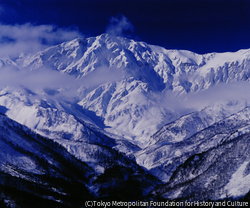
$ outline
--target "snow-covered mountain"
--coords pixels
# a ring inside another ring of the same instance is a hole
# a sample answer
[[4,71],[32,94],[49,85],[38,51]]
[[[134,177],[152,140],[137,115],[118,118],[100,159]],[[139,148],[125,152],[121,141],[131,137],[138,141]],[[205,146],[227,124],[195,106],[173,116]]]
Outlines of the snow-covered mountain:
[[176,119],[182,115],[191,111],[189,110],[176,110],[173,106],[180,103],[173,102],[174,96],[169,91],[182,95],[191,92],[197,92],[211,87],[219,83],[227,83],[235,81],[244,81],[248,80],[249,69],[248,65],[250,50],[242,50],[235,53],[225,53],[221,54],[215,53],[200,55],[187,51],[167,50],[163,48],[132,40],[116,37],[106,34],[95,37],[86,39],[78,39],[52,47],[33,55],[30,55],[17,61],[22,68],[27,68],[31,70],[37,70],[45,68],[49,68],[78,77],[79,83],[82,87],[79,92],[81,100],[77,103],[83,107],[83,108],[93,112],[99,117],[103,118],[104,125],[111,128],[105,129],[128,139],[136,140],[139,146],[144,146],[148,142],[148,138],[163,125]]
[[[101,178],[111,169],[119,172],[116,167],[132,167],[132,172],[140,172],[141,177],[148,181],[142,194],[147,194],[154,186],[152,181],[156,180],[147,178],[148,172],[143,173],[143,168],[147,169],[160,180],[169,183],[153,192],[156,197],[160,195],[169,198],[191,197],[180,190],[190,190],[196,186],[188,176],[181,182],[176,182],[175,178],[180,178],[182,167],[196,155],[202,155],[222,147],[226,143],[238,138],[238,134],[247,135],[250,120],[248,116],[249,112],[249,72],[250,50],[242,50],[232,53],[213,53],[201,55],[189,51],[179,50],[170,50],[125,38],[117,37],[107,34],[103,34],[96,37],[72,40],[33,54],[23,54],[16,60],[11,60],[7,57],[0,59],[0,106],[0,112],[19,123],[26,126],[44,137],[49,138],[67,150],[71,155],[87,165],[95,174]],[[220,193],[231,193],[231,186],[224,184],[224,189],[220,188]],[[95,194],[102,196],[100,189],[93,186],[91,190]],[[225,196],[212,193],[208,198],[218,199]],[[225,180],[229,180],[237,170],[233,168]],[[169,187],[176,187],[174,191],[168,191]],[[239,192],[238,196],[245,195],[245,191]],[[189,169],[185,170],[185,175],[190,174]],[[215,175],[222,174],[219,170]],[[138,165],[144,167],[140,169]]]
[[[191,137],[186,141],[174,146],[173,151],[179,150],[182,155],[173,159],[173,164],[180,164],[173,173],[168,183],[154,191],[153,193],[164,198],[188,198],[191,200],[206,200],[210,199],[213,200],[224,199],[228,197],[238,198],[248,194],[249,190],[249,133],[250,129],[249,117],[250,109],[247,107],[239,112],[210,126]],[[185,149],[187,148],[191,148],[187,151]]]
[[[205,129],[212,126],[214,123],[227,120],[231,114],[236,113],[244,107],[245,103],[233,103],[226,105],[218,104],[212,107],[208,107],[200,111],[194,112],[184,116],[164,126],[150,138],[150,141],[147,147],[135,153],[137,161],[137,163],[151,170],[151,172],[163,181],[167,182],[177,167],[181,164],[192,154],[207,150],[217,145],[224,136],[225,136],[226,132],[220,134],[216,133],[212,136],[204,136],[202,142],[192,141],[193,136],[197,135]],[[241,123],[244,120],[240,118],[238,119]],[[246,121],[250,121],[245,117]]]

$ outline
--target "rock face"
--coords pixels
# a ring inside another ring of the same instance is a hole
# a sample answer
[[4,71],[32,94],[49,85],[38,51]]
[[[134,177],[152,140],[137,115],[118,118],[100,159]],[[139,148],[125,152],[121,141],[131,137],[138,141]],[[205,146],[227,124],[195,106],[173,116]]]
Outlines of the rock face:
[[[214,53],[201,55],[182,50],[167,50],[158,46],[106,34],[85,39],[77,39],[57,45],[36,53],[23,55],[18,60],[11,60],[7,57],[0,58],[0,75],[6,79],[1,78],[0,89],[0,112],[5,115],[4,119],[14,120],[35,132],[48,142],[54,143],[80,164],[79,169],[84,164],[90,174],[87,181],[83,183],[89,196],[109,199],[126,194],[128,200],[134,200],[132,192],[135,183],[139,188],[134,195],[140,198],[151,192],[154,197],[202,199],[219,199],[227,196],[238,197],[246,195],[249,178],[247,145],[249,128],[249,100],[248,95],[250,74],[249,70],[250,50],[243,50],[233,53]],[[7,176],[13,178],[22,176],[6,166]],[[26,167],[25,173],[40,174],[40,169]],[[232,147],[238,150],[232,154],[230,161],[224,161]],[[14,154],[2,160],[12,165]],[[158,179],[167,183],[157,188]],[[127,187],[130,193],[120,187]],[[10,153],[14,150],[6,146]],[[240,155],[239,149],[246,153]],[[239,176],[237,182],[232,181]],[[198,190],[205,190],[206,194]],[[32,148],[26,151],[33,152]],[[222,169],[228,172],[223,174]],[[245,140],[246,146],[242,148]],[[5,154],[2,149],[0,154]],[[28,157],[33,165],[32,159]]]

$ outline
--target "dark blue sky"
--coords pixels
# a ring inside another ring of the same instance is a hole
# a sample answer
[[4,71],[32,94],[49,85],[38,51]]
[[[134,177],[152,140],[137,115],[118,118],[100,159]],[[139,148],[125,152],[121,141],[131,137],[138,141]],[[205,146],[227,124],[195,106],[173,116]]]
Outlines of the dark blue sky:
[[193,51],[198,53],[235,51],[242,49],[250,48],[250,1],[246,0],[145,0],[66,0],[0,0],[0,20],[1,24],[18,24],[31,23],[36,25],[45,24],[53,24],[62,27],[78,27],[81,32],[87,36],[95,36],[104,33],[111,17],[121,14],[127,17],[134,27],[133,38],[144,41],[148,43],[162,46],[168,49],[184,49]]

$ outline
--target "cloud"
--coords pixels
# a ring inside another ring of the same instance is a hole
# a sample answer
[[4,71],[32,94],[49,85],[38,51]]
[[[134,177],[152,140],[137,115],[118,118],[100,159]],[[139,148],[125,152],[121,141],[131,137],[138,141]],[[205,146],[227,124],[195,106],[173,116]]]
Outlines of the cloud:
[[67,74],[61,73],[58,71],[46,68],[41,68],[37,70],[19,70],[17,67],[9,65],[1,68],[0,73],[0,88],[3,89],[8,85],[8,89],[14,90],[25,89],[29,90],[34,95],[29,99],[33,100],[37,99],[46,98],[58,100],[62,100],[72,102],[79,100],[79,96],[87,89],[92,89],[106,83],[114,82],[122,80],[123,76],[124,76],[120,69],[114,68],[100,67],[91,73],[79,79],[77,79],[73,76]]
[[134,27],[128,19],[128,18],[120,14],[119,15],[115,17],[111,17],[110,19],[110,23],[107,27],[105,32],[115,36],[126,36],[130,35],[133,31]]
[[54,44],[55,42],[59,42],[67,40],[71,40],[76,37],[80,35],[78,31],[65,28],[57,28],[56,26],[50,25],[41,25],[35,26],[28,23],[27,24],[21,25],[0,25],[0,37],[2,38],[6,37],[13,40],[18,41],[32,41],[36,40],[45,41],[49,44]]
[[71,83],[75,83],[75,78],[66,74],[59,73],[58,71],[42,68],[39,70],[35,70],[31,71],[27,70],[19,70],[19,69],[12,66],[6,66],[0,69],[0,85],[1,87],[10,86],[19,88],[21,86],[25,88],[28,88],[35,92],[45,88],[57,89],[60,88],[67,88],[71,87]]
[[[224,106],[230,104],[230,105],[243,104],[245,106],[250,105],[250,94],[249,96],[250,88],[250,83],[243,81],[236,81],[238,82],[225,83],[221,83],[207,89],[195,93],[191,93],[180,95],[170,90],[164,91],[160,93],[152,93],[147,95],[151,103],[153,108],[161,109],[164,115],[165,111],[167,114],[165,116],[166,117],[165,122],[169,122],[172,118],[171,119],[171,114],[168,114],[170,112],[174,113],[175,117],[173,119],[175,119],[181,116],[195,111],[199,111],[209,106],[215,106],[218,104]],[[240,105],[236,109],[240,106]]]
[[244,101],[250,102],[250,98],[249,94],[250,88],[250,83],[248,82],[242,81],[238,81],[236,82],[227,83],[223,83],[217,84],[217,85],[206,90],[195,93],[190,93],[182,97],[182,100],[184,107],[188,107],[192,108],[201,109],[209,105],[213,105],[214,103],[223,102],[233,102],[241,100],[246,100]]
[[12,58],[16,58],[22,53],[31,53],[45,48],[52,45],[58,44],[62,42],[71,40],[75,38],[82,38],[83,36],[78,30],[77,28],[59,28],[53,25],[33,25],[28,23],[21,25],[6,25],[0,24],[0,56],[6,55]]

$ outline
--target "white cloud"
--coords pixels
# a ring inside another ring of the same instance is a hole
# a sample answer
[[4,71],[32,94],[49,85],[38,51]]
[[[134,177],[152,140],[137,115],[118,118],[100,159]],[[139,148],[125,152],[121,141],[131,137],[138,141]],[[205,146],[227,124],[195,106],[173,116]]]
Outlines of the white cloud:
[[241,81],[236,81],[238,82],[225,83],[221,83],[209,88],[209,89],[205,90],[195,93],[190,93],[181,97],[182,106],[188,108],[193,108],[197,110],[200,110],[209,105],[212,105],[219,102],[236,102],[240,100],[244,100],[248,102],[250,102],[250,94],[249,96],[250,88],[250,84],[249,82]]
[[79,32],[74,30],[73,31],[66,28],[57,28],[56,26],[50,25],[41,25],[35,26],[28,23],[27,24],[21,25],[0,25],[0,37],[7,37],[11,39],[13,39],[17,41],[24,41],[45,40],[50,44],[55,42],[59,42],[67,40],[71,40],[77,36],[79,36]]
[[78,92],[80,93],[79,89],[85,89],[94,88],[106,83],[111,82],[119,81],[123,79],[123,74],[120,69],[113,68],[99,67],[93,72],[79,79],[77,79],[73,76],[66,74],[58,72],[58,71],[46,68],[41,68],[37,70],[20,70],[14,66],[6,66],[1,68],[0,73],[0,88],[4,89],[7,86],[13,89],[28,89],[35,94],[34,99],[39,98],[47,98],[61,100],[74,101],[79,98]]
[[106,33],[108,33],[115,36],[123,36],[128,34],[129,33],[133,32],[134,27],[128,19],[128,18],[120,14],[116,17],[111,17],[110,20],[110,24],[108,25],[106,29]]
[[149,96],[150,99],[155,102],[153,107],[164,109],[173,112],[177,115],[181,116],[192,112],[201,110],[208,106],[212,106],[216,104],[220,104],[225,105],[231,103],[245,103],[245,105],[250,105],[250,94],[249,96],[250,88],[250,83],[243,81],[236,81],[238,82],[225,83],[221,83],[207,89],[194,93],[190,93],[183,95],[179,95],[172,91],[168,90],[161,93],[151,93]]
[[77,29],[63,28],[59,28],[55,26],[51,25],[33,25],[28,23],[21,25],[6,25],[0,24],[0,56],[7,55],[13,58],[17,58],[20,53],[24,53],[37,51],[43,49],[48,46],[57,44],[62,42],[71,40],[78,37],[84,37]]

